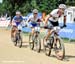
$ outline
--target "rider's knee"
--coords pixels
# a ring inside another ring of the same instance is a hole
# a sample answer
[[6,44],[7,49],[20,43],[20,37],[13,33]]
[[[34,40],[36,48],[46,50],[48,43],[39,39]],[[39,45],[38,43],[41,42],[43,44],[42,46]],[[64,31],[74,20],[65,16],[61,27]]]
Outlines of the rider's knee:
[[13,26],[11,32],[15,32],[17,29],[17,27]]
[[50,28],[48,31],[48,34],[52,33],[51,32]]
[[32,28],[32,32],[34,32],[34,28]]

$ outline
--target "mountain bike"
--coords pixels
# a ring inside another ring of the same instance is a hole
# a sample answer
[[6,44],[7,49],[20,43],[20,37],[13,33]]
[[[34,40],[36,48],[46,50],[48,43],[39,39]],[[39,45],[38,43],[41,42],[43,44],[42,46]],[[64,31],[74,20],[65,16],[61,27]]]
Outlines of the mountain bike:
[[40,52],[41,48],[41,43],[40,32],[39,31],[40,27],[35,27],[34,30],[35,31],[33,35],[30,33],[29,38],[29,45],[31,50],[36,49],[37,52]]
[[[20,49],[22,46],[22,31],[20,30],[20,26],[17,27],[15,26],[17,29],[16,33],[14,37],[11,36],[11,40],[13,41],[15,46],[17,46],[17,44]],[[12,29],[13,29],[13,28],[12,27]]]
[[15,36],[15,40],[14,45],[17,46],[18,45],[20,49],[22,46],[22,39],[21,34],[21,30],[18,30],[18,31]]
[[[49,56],[51,55],[51,50],[53,49],[55,52],[55,56],[59,59],[61,60],[64,59],[65,55],[65,50],[64,43],[60,37],[58,33],[60,31],[61,27],[54,27],[53,29],[53,33],[51,35],[47,40],[46,42],[45,38],[45,36],[43,40],[44,50],[46,55]],[[47,45],[44,44],[47,43]]]

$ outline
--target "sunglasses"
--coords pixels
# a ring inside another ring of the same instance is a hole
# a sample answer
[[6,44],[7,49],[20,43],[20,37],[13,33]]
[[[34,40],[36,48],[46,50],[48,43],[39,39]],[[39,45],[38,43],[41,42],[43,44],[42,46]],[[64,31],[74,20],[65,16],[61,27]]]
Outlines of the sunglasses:
[[33,13],[36,14],[38,13]]

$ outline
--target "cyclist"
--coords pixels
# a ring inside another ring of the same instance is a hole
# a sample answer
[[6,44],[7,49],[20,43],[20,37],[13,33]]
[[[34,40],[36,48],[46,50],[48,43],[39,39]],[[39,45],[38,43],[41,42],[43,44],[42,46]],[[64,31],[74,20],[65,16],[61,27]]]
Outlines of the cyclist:
[[[59,26],[58,20],[63,14],[64,16],[64,20],[63,18],[64,22],[64,23],[62,27],[66,27],[66,5],[64,4],[60,4],[58,8],[59,9],[55,9],[46,17],[45,22],[45,28],[47,28],[47,23],[50,23],[48,26],[52,25],[53,27],[58,26]],[[51,27],[49,30],[48,28],[48,33],[45,38],[45,40],[46,42],[48,38],[51,34],[52,32],[51,28],[52,29]],[[44,44],[47,45],[47,42]]]
[[[30,18],[26,21],[29,22],[30,22],[30,26],[32,29],[31,35],[34,35],[35,29],[36,26],[40,26],[41,19],[38,17],[38,11],[39,10],[35,9],[33,11],[33,16],[29,17]],[[31,40],[31,42],[32,42],[32,41]]]
[[11,32],[11,37],[14,38],[17,31],[18,31],[18,27],[21,23],[23,20],[22,16],[20,11],[16,11],[16,14],[13,18],[11,23],[12,27]]

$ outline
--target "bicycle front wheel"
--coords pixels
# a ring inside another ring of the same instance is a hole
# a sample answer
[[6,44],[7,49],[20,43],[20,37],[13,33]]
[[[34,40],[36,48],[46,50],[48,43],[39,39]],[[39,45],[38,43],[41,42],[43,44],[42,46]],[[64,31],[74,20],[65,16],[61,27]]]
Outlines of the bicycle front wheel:
[[33,51],[34,47],[33,35],[30,34],[29,37],[29,44],[31,51],[32,49]]
[[64,44],[60,38],[57,38],[56,41],[56,47],[55,52],[56,56],[59,60],[63,60],[65,56],[65,49]]
[[41,41],[40,36],[36,37],[35,37],[34,41],[37,53],[38,52],[42,51],[41,50]]
[[22,38],[20,33],[17,33],[16,36],[16,43],[17,43],[19,48],[23,47],[22,46]]
[[[45,40],[45,38],[43,40],[44,51],[47,56],[50,56],[51,55],[51,50],[53,45],[52,44],[53,44],[54,40],[51,36],[49,39],[47,39],[47,41]],[[47,43],[47,45],[44,44]],[[47,43],[48,42],[48,43]]]

